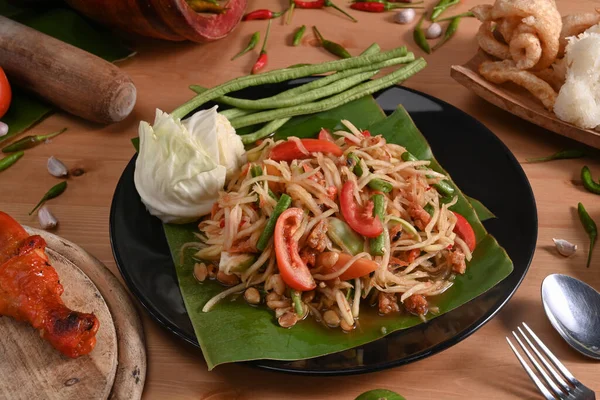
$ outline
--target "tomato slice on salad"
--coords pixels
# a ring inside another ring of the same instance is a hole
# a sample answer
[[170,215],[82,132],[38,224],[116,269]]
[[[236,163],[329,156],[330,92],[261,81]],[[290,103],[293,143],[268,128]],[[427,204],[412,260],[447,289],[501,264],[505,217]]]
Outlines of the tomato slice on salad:
[[294,240],[293,236],[302,223],[303,211],[299,208],[289,208],[281,214],[277,220],[274,233],[274,243],[277,262],[280,274],[285,283],[293,289],[300,291],[308,291],[315,288],[316,284],[308,268],[300,256],[298,250],[298,241]]
[[3,117],[8,110],[11,103],[12,95],[11,88],[5,73],[0,66],[0,118]]
[[460,238],[466,243],[471,252],[475,250],[476,246],[476,239],[474,231],[469,222],[461,215],[455,212],[452,213],[457,217],[457,221],[453,231]]
[[322,128],[319,133],[318,135],[318,139],[321,140],[332,142],[334,142],[335,141],[333,137],[329,131],[327,129],[323,128]]
[[341,210],[342,215],[348,224],[353,230],[362,235],[369,238],[374,238],[380,235],[383,231],[383,226],[381,221],[373,215],[373,202],[369,200],[365,206],[361,207],[356,201],[353,194],[355,184],[351,181],[347,181],[343,186],[339,197]]
[[[304,159],[309,157],[312,155],[303,153],[295,142],[288,140],[277,145],[271,149],[269,158],[275,161],[285,161],[289,162],[298,159]],[[300,139],[300,141],[309,153],[316,153],[318,152],[331,154],[337,157],[341,156],[343,153],[342,149],[334,143],[326,140],[314,139]]]
[[[379,266],[375,261],[362,258],[353,262],[351,266],[343,273],[338,277],[342,280],[349,280],[365,276],[376,270]],[[323,274],[329,274],[338,271],[348,263],[353,256],[346,253],[339,253],[338,261],[331,267],[323,269]],[[317,258],[316,265],[317,267],[322,265],[324,258],[329,257],[328,251],[320,254]]]

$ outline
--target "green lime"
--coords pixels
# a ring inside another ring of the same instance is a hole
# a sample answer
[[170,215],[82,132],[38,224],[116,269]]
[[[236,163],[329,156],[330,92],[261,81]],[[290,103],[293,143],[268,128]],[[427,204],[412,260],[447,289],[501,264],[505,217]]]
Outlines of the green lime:
[[355,400],[406,400],[404,397],[392,391],[384,389],[377,389],[368,391],[358,396]]

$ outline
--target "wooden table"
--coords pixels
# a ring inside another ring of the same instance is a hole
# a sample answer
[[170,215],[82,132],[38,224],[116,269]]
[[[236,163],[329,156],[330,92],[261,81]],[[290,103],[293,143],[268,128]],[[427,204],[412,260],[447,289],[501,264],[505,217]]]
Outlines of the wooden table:
[[[533,385],[521,368],[504,339],[519,322],[526,321],[583,383],[600,392],[600,366],[571,349],[550,326],[541,305],[540,284],[549,273],[563,273],[578,277],[600,290],[600,248],[589,269],[584,268],[588,240],[578,220],[575,205],[582,200],[595,220],[600,222],[600,203],[597,196],[586,192],[579,182],[579,171],[584,162],[600,177],[600,161],[588,159],[523,165],[534,191],[538,207],[539,231],[537,250],[527,277],[507,306],[491,321],[469,338],[438,355],[406,366],[372,374],[351,377],[309,378],[281,374],[228,364],[208,373],[201,353],[161,328],[140,308],[146,331],[149,362],[145,399],[350,399],[371,388],[390,388],[411,399],[480,399],[539,398]],[[70,166],[85,169],[84,176],[70,178],[68,191],[48,204],[61,222],[57,233],[81,246],[96,256],[118,275],[109,242],[108,219],[113,191],[123,169],[134,153],[129,139],[136,136],[139,120],[153,120],[155,108],[170,111],[192,95],[187,86],[193,83],[210,86],[247,73],[255,60],[255,53],[231,62],[230,58],[245,45],[252,32],[265,29],[266,21],[244,22],[225,40],[205,45],[135,39],[136,56],[120,65],[130,74],[138,89],[138,101],[132,115],[122,123],[104,127],[90,124],[62,113],[55,114],[31,130],[38,135],[68,126],[69,131],[49,144],[30,150],[17,166],[0,174],[0,209],[12,215],[21,223],[37,227],[37,218],[26,215],[45,191],[57,181],[46,172],[46,159],[53,154]],[[473,37],[480,23],[471,19],[463,21],[456,37],[433,55],[426,56],[429,66],[404,84],[451,103],[484,123],[508,146],[518,159],[549,154],[575,143],[525,122],[483,101],[455,82],[449,75],[450,66],[466,62],[478,48]],[[282,25],[280,19],[274,22],[269,43],[269,68],[285,67],[291,64],[331,60],[332,56],[316,46],[314,35],[307,33],[300,47],[292,48],[290,42],[295,26],[316,24],[325,36],[346,46],[352,54],[357,54],[375,41],[385,50],[405,44],[419,56],[424,54],[412,43],[412,27],[392,23],[394,13],[379,14],[355,13],[361,23],[353,23],[332,9],[324,11],[297,11],[291,26]],[[562,13],[594,10],[599,2],[590,0],[561,0],[558,5]],[[567,239],[579,245],[578,253],[567,259],[556,254],[552,237]],[[249,10],[263,8],[282,9],[287,0],[249,0]],[[478,2],[466,0],[448,15],[465,11]]]

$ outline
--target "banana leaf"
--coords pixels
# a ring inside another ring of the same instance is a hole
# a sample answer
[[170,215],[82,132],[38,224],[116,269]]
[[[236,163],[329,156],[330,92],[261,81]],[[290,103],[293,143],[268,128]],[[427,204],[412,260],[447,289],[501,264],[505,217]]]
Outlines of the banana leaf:
[[[70,44],[89,52],[108,61],[113,62],[129,57],[133,52],[124,46],[121,41],[111,35],[110,31],[96,25],[69,8],[61,7],[47,7],[43,6],[29,7],[16,5],[5,0],[0,0],[0,15],[6,16],[32,28]],[[9,126],[9,133],[0,139],[0,144],[16,136],[55,110],[55,108],[20,88],[13,86],[13,93],[11,105],[6,115],[0,120]]]
[[[211,281],[199,284],[193,276],[194,262],[188,253],[180,264],[180,249],[184,243],[197,240],[193,233],[197,231],[197,225],[166,225],[164,229],[174,262],[184,302],[209,370],[220,364],[258,359],[295,360],[315,357],[342,351],[377,340],[393,332],[414,326],[423,322],[418,317],[406,315],[380,316],[363,307],[358,328],[348,335],[339,330],[328,329],[314,322],[309,318],[289,329],[279,328],[272,312],[265,307],[250,307],[240,298],[223,300],[207,313],[200,311],[209,299],[223,290],[223,286]],[[453,209],[463,215],[473,225],[478,244],[465,274],[457,277],[453,286],[445,293],[434,301],[440,315],[464,304],[490,289],[510,274],[513,268],[512,262],[504,250],[485,230],[474,209],[462,193],[457,189],[459,199]],[[368,96],[347,105],[313,116],[322,120],[347,119],[359,127],[366,127],[374,134],[381,134],[390,142],[404,146],[418,158],[431,160],[433,169],[442,173],[446,173],[433,157],[429,145],[402,106],[386,119],[372,97]],[[308,118],[297,118],[293,123],[294,129],[279,131],[278,135],[314,131],[314,123]]]

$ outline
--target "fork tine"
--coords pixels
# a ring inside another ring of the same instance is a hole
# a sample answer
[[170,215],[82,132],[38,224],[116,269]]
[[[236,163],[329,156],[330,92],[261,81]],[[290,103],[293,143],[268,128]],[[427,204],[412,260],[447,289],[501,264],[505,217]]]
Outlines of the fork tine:
[[539,360],[544,366],[546,369],[552,376],[559,385],[562,386],[563,390],[569,393],[572,389],[564,380],[556,370],[550,364],[543,356],[537,348],[523,331],[520,327],[516,327],[526,341],[530,347],[534,352]]
[[578,383],[577,379],[573,376],[570,372],[554,355],[528,326],[524,321],[523,324],[527,331],[548,358],[554,365],[563,375],[568,381],[574,385]]
[[519,353],[512,343],[508,337],[505,337],[508,343],[515,355],[518,359],[522,366],[525,370],[538,389],[543,395],[547,400],[557,400],[554,396],[543,384]]
[[565,395],[562,390],[558,387],[546,372],[540,365],[535,358],[529,351],[514,330],[512,333],[515,338],[523,351],[524,351],[529,360],[533,365],[538,372],[542,377],[546,384],[560,399]]

